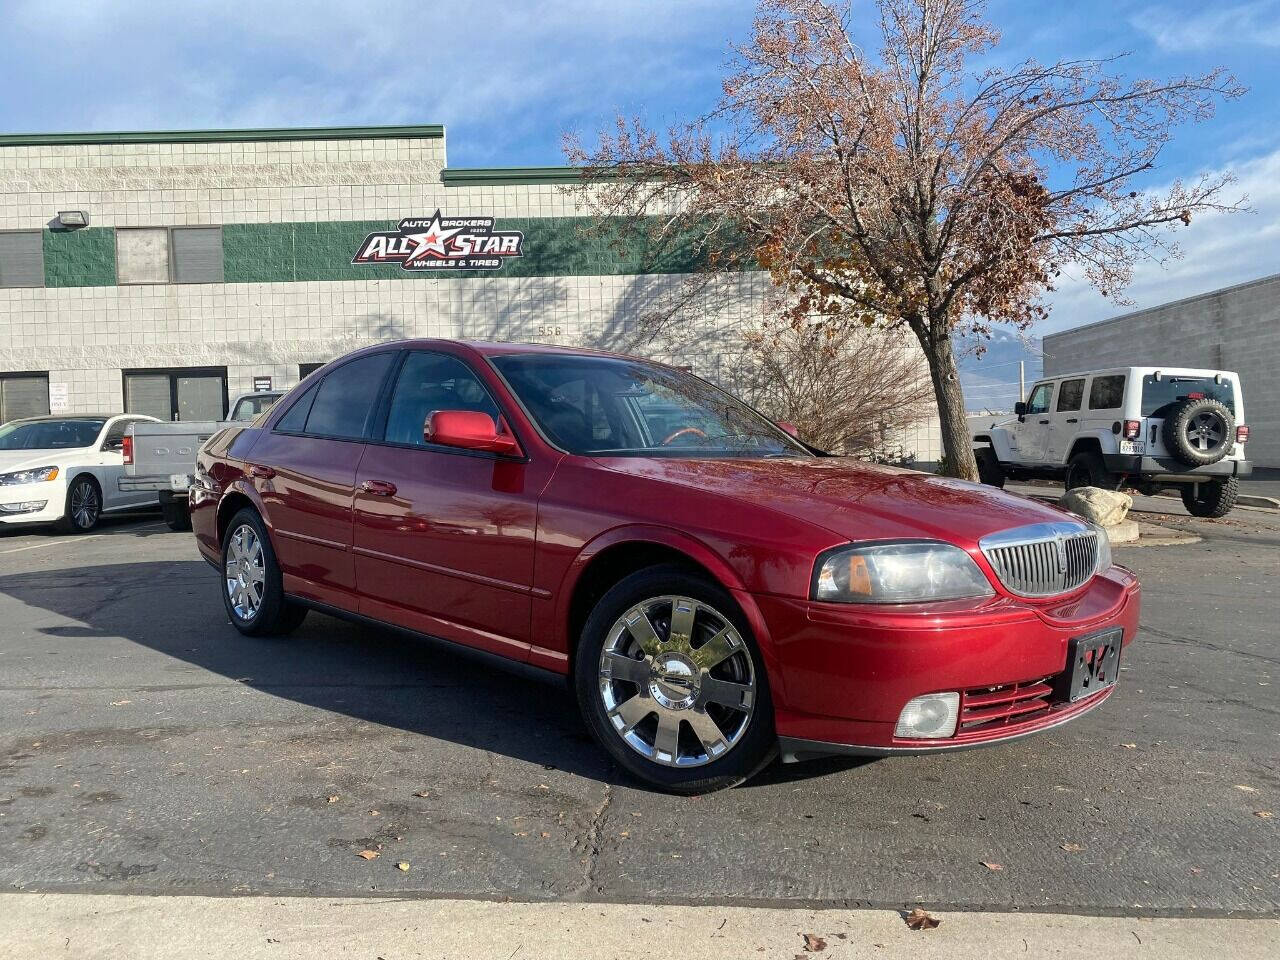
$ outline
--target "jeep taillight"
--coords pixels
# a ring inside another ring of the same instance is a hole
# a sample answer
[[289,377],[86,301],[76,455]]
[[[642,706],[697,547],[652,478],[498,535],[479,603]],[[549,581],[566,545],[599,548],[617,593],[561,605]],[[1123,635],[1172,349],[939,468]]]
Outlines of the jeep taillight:
[[1237,426],[1236,431],[1236,441],[1242,444],[1248,441],[1250,431],[1248,426],[1242,424]]
[[1123,426],[1123,437],[1127,440],[1135,440],[1139,438],[1141,434],[1142,424],[1140,420],[1125,420]]
[[134,461],[133,454],[133,437],[126,435],[122,440],[122,449],[123,461],[125,465],[132,465]]

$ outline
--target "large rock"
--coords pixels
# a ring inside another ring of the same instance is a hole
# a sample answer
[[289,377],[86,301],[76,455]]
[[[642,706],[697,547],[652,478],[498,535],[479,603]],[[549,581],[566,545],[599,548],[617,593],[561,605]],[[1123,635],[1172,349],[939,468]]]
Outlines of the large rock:
[[1084,518],[1105,527],[1112,527],[1124,521],[1132,504],[1132,497],[1126,494],[1097,487],[1087,486],[1069,490],[1059,501],[1060,506]]

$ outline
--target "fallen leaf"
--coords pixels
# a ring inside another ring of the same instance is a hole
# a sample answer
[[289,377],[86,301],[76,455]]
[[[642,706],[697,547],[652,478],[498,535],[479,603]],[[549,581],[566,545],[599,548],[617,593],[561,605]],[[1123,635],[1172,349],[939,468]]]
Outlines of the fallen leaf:
[[376,817],[380,815],[379,811],[375,809],[376,810],[370,810],[369,813],[370,816]]
[[430,796],[430,792],[426,790],[421,790],[416,792],[412,795],[419,798],[426,798]]
[[1125,743],[1120,745],[1126,749],[1136,749],[1137,745],[1136,743]]
[[940,921],[921,908],[916,908],[906,915],[904,919],[908,927],[913,930],[927,930],[936,928],[940,925]]
[[805,950],[808,952],[820,952],[826,949],[827,945],[825,939],[814,934],[808,933],[802,934],[805,944]]
[[1251,786],[1240,784],[1236,784],[1234,788],[1243,792],[1250,793],[1257,792],[1256,788]]
[[371,860],[377,858],[380,854],[376,851],[366,849],[359,852],[357,855],[366,860]]
[[1060,845],[1062,850],[1069,852],[1079,852],[1083,850],[1083,846],[1072,843],[1064,843]]
[[120,706],[130,704],[132,701],[128,699],[124,699],[122,700],[110,702],[112,706]]
[[1254,816],[1263,819],[1269,819],[1274,817],[1273,811],[1265,810],[1254,811]]
[[550,834],[549,833],[544,831],[544,832],[539,833],[542,838],[549,838]]
[[993,871],[1003,871],[1004,868],[1002,864],[983,861],[982,865]]
[[327,803],[332,804],[338,802],[340,798],[338,795],[331,795],[327,797]]
[[409,862],[405,861],[401,861],[397,863],[397,867],[400,871],[405,872],[409,871],[410,867]]

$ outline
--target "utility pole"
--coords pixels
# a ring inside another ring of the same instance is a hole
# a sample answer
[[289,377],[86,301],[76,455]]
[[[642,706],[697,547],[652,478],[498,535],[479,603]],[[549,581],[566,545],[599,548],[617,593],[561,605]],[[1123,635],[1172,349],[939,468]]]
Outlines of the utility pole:
[[1018,360],[1019,370],[1019,402],[1025,401],[1025,360]]

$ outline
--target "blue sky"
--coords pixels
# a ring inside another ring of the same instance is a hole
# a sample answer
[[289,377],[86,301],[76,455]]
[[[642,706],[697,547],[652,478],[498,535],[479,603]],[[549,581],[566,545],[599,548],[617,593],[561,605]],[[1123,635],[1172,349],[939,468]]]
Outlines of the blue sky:
[[[698,114],[715,102],[729,40],[748,35],[754,4],[735,0],[509,0],[505,3],[368,3],[286,0],[0,0],[0,132],[348,124],[445,123],[452,166],[543,165],[563,163],[559,140],[567,129],[590,134],[622,110],[660,126]],[[1212,123],[1184,129],[1148,182],[1156,184],[1203,170],[1234,170],[1254,212],[1228,217],[1206,217],[1182,232],[1183,260],[1141,267],[1127,296],[1141,307],[1280,271],[1280,125],[1275,104],[1280,87],[1280,0],[1069,0],[1050,3],[992,0],[989,15],[1004,33],[1001,60],[1130,54],[1125,72],[1165,76],[1227,66],[1252,90],[1246,98],[1226,106]],[[1037,334],[1115,315],[1132,308],[1104,301],[1070,274],[1050,299],[1053,313]],[[873,23],[870,0],[855,0],[857,22]]]

